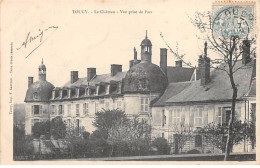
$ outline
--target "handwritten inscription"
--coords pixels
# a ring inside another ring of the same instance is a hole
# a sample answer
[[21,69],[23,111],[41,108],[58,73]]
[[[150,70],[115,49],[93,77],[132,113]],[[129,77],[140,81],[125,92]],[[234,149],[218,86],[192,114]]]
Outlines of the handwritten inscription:
[[[48,28],[42,29],[44,30],[39,29],[37,33],[33,34],[30,32],[28,32],[25,39],[20,46],[15,49],[18,50],[19,50],[28,48],[31,43],[36,44],[36,47],[31,50],[33,51],[29,52],[29,53],[26,57],[26,58],[30,55],[41,45],[47,40],[49,36],[51,36],[52,33],[58,29],[58,26],[49,26]],[[44,35],[47,34],[47,36]]]

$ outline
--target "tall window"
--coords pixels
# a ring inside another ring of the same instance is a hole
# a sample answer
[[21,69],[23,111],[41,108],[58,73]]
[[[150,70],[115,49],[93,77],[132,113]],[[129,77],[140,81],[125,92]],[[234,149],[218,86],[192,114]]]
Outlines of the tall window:
[[88,114],[88,103],[84,103],[83,106],[83,112],[84,114]]
[[55,105],[51,105],[51,114],[54,115],[56,114],[56,106]]
[[117,101],[117,109],[122,109],[122,102],[121,101]]
[[80,115],[79,108],[79,104],[76,104],[76,116],[79,116]]
[[218,107],[218,111],[217,114],[216,119],[218,123],[218,124],[222,125],[227,126],[229,121],[231,112],[231,108],[229,107]]
[[165,110],[163,108],[162,113],[162,126],[165,126],[166,124],[166,119]]
[[76,119],[76,131],[78,135],[80,131],[80,120],[78,119]]
[[149,104],[148,101],[149,103],[149,99],[147,98],[141,98],[141,112],[148,112],[148,108]]
[[198,110],[195,114],[195,125],[198,127],[202,127],[202,122],[203,108],[198,108]]
[[170,126],[174,125],[172,124],[173,112],[171,109],[169,112],[169,126]]
[[68,104],[67,106],[68,108],[67,107],[68,116],[71,116],[71,104]]
[[109,110],[109,102],[105,102],[105,110]]
[[42,114],[42,106],[40,105],[32,105],[31,109],[32,107],[32,112],[31,110],[32,114],[33,115],[37,115]]
[[94,108],[96,114],[97,111],[98,113],[98,102],[95,102],[95,108],[94,106],[95,110]]
[[218,124],[222,125],[222,109],[223,108],[219,107],[218,108],[217,120]]
[[63,105],[59,105],[59,115],[63,115],[64,114],[64,110]]
[[202,136],[200,135],[196,135],[195,138],[195,147],[202,147]]
[[67,121],[67,127],[70,131],[71,124],[71,120],[69,118]]
[[177,125],[180,124],[181,118],[181,110],[179,109],[174,109],[173,116],[173,124]]

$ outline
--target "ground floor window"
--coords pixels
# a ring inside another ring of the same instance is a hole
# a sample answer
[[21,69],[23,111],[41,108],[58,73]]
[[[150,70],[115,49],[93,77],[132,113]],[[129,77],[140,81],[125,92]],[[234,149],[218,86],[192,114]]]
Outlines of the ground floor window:
[[76,131],[78,135],[80,132],[80,120],[78,119],[76,119]]
[[196,135],[195,138],[195,147],[202,147],[202,135]]
[[121,101],[117,101],[117,109],[121,109],[120,110],[122,109],[121,105]]

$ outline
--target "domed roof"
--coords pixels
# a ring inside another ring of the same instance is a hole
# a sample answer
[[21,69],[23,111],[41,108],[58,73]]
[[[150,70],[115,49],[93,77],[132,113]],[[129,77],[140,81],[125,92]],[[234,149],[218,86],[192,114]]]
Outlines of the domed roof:
[[25,102],[34,102],[45,101],[49,101],[51,97],[52,93],[53,88],[54,90],[54,85],[47,81],[40,80],[36,82],[35,82],[28,87],[25,99]]
[[142,40],[141,45],[142,46],[152,46],[152,44],[150,40],[148,38],[147,33],[147,29],[146,31],[146,35],[144,40]]
[[39,65],[39,69],[46,70],[46,66],[44,64],[40,64],[42,65]]
[[124,92],[134,92],[138,93],[143,92],[151,92],[162,93],[168,85],[168,81],[166,76],[159,66],[156,65],[148,62],[142,62],[132,67],[127,73],[124,80],[123,91]]
[[46,67],[43,62],[43,58],[42,61],[42,62],[39,66],[39,70],[46,70]]
[[141,46],[152,46],[152,44],[150,40],[146,37],[143,41],[142,39]]

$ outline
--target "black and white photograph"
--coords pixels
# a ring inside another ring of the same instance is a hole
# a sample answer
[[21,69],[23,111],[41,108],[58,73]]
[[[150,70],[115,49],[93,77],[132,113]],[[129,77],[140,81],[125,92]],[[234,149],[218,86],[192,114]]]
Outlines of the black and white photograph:
[[1,3],[1,144],[1,160],[3,164],[48,164],[54,163],[63,164],[70,163],[77,164],[114,163],[185,164],[230,164],[259,164],[257,137],[259,133],[257,95],[257,57],[259,53],[258,35],[259,29],[259,1],[214,1],[193,0],[189,1],[172,0],[152,1],[147,0],[135,1],[126,0],[122,1],[108,0],[85,1],[81,0],[72,2],[51,0],[41,1],[26,0],[22,3],[16,0],[6,0]]

